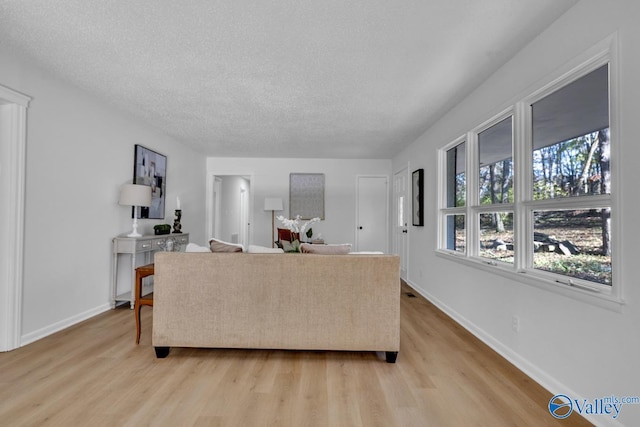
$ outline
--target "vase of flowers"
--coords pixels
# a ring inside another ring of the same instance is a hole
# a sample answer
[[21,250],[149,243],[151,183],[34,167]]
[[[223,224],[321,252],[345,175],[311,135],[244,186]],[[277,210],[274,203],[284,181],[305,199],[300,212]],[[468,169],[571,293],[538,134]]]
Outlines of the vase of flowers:
[[[297,234],[301,240],[305,234],[308,238],[311,230],[310,225],[321,220],[320,219],[319,216],[303,222],[300,215],[298,215],[293,219],[286,218],[281,215],[276,217],[283,225],[285,227],[294,233],[298,233]],[[307,231],[307,234],[304,232]]]

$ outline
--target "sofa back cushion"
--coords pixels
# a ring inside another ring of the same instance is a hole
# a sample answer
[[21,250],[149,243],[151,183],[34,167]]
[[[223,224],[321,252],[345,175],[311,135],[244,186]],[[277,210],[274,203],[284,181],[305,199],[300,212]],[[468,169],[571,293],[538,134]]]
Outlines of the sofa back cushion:
[[249,245],[247,252],[250,253],[284,253],[284,250],[280,248],[273,248],[265,247],[257,245]]
[[197,244],[193,243],[188,243],[185,249],[185,252],[192,253],[198,253],[202,252],[206,253],[210,253],[211,251],[210,247],[201,246]]
[[328,255],[337,255],[348,254],[351,250],[351,244],[331,244],[327,245],[317,244],[304,243],[300,245],[300,251],[303,253],[319,254]]
[[211,252],[243,252],[243,248],[242,245],[226,242],[212,238],[209,241]]

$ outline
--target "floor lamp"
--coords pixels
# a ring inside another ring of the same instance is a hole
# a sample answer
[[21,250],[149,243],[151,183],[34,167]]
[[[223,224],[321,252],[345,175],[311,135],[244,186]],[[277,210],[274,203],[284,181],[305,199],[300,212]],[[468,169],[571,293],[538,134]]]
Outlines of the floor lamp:
[[276,246],[274,243],[275,241],[274,233],[275,227],[275,211],[283,211],[283,202],[282,198],[274,198],[269,197],[265,198],[264,211],[271,211],[272,215],[272,239],[271,237],[272,247]]

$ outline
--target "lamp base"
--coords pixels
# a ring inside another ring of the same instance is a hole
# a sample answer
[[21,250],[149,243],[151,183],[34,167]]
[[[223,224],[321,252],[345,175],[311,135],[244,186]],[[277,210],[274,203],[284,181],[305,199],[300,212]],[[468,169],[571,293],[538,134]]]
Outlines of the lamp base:
[[[134,220],[132,226],[132,232],[127,235],[127,237],[142,237],[142,233],[141,235],[137,230],[138,226],[137,221],[137,219],[134,215]],[[137,211],[136,213],[133,214],[137,214]]]

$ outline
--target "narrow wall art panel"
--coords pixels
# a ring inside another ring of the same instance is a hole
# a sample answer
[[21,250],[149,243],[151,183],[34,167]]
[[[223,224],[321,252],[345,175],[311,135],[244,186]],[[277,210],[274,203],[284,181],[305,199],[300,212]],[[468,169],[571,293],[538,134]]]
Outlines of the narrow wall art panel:
[[412,210],[413,226],[424,226],[424,197],[423,193],[424,187],[424,169],[418,169],[412,173]]
[[323,220],[325,219],[324,204],[324,194],[325,178],[324,174],[318,173],[290,173],[290,203],[289,203],[290,217],[295,218],[298,214],[303,219],[310,219],[318,217]]

